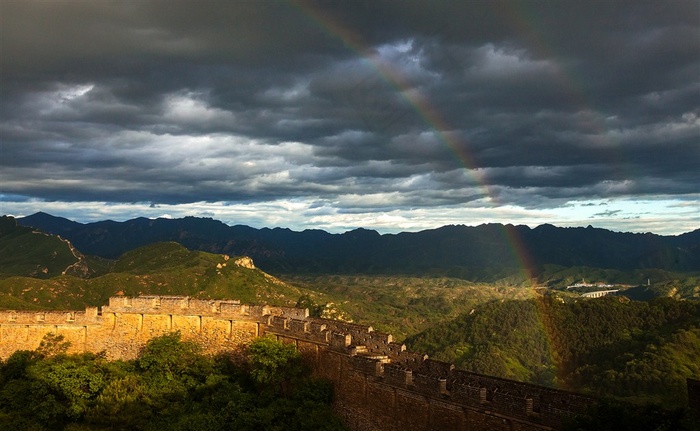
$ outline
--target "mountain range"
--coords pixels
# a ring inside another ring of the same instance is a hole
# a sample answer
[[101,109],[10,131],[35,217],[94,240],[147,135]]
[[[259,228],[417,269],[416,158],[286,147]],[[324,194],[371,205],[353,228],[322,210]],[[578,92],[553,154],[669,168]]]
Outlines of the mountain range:
[[80,309],[87,305],[97,306],[106,303],[109,297],[119,294],[134,296],[142,294],[181,295],[208,298],[234,298],[251,303],[276,303],[293,306],[300,296],[311,292],[291,286],[256,268],[250,258],[243,256],[232,256],[190,250],[174,242],[158,242],[130,250],[113,261],[84,255],[65,239],[27,227],[17,226],[13,218],[4,216],[0,218],[0,308],[29,309],[35,305],[49,308]]
[[157,219],[137,218],[123,222],[105,221],[84,224],[40,212],[17,220],[19,225],[33,227],[68,240],[82,253],[113,259],[134,248],[157,242],[175,241],[190,249],[215,253],[250,256],[262,270],[274,273],[303,273],[426,274],[445,275],[474,280],[497,280],[510,276],[537,277],[547,266],[603,268],[624,271],[640,269],[657,269],[676,272],[700,272],[700,229],[677,236],[663,236],[650,233],[625,233],[590,227],[562,228],[547,224],[532,228],[521,225],[486,224],[478,226],[451,225],[424,231],[387,234],[360,228],[340,234],[333,234],[320,230],[293,231],[285,228],[256,228],[240,225],[230,226],[210,218],[187,217],[178,219]]
[[[198,218],[116,221],[82,224],[42,213],[22,219],[0,216],[0,309],[77,309],[104,304],[113,295],[183,295],[198,298],[236,298],[243,302],[306,307],[315,316],[370,323],[378,331],[391,333],[411,348],[477,373],[641,402],[650,401],[673,407],[685,405],[685,379],[698,377],[700,334],[698,330],[700,287],[698,264],[698,231],[674,237],[645,234],[616,233],[600,229],[486,225],[474,227],[450,226],[422,232],[386,235],[363,229],[337,234],[320,231],[293,232],[287,229],[257,229]],[[653,286],[622,287],[620,295],[595,299],[583,299],[565,284],[583,277],[588,281],[601,280],[622,283],[631,278],[652,277]],[[516,278],[524,262],[539,273],[536,290]],[[270,275],[253,265],[250,255],[281,271]],[[479,282],[448,273],[495,280]]]

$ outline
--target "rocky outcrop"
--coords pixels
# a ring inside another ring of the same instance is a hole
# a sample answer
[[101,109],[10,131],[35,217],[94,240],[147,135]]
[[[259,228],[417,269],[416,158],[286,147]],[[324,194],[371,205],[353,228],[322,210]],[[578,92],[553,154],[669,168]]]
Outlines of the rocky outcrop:
[[250,257],[242,256],[244,257],[237,258],[234,262],[234,264],[240,267],[246,268],[249,269],[256,269],[256,268],[253,261]]

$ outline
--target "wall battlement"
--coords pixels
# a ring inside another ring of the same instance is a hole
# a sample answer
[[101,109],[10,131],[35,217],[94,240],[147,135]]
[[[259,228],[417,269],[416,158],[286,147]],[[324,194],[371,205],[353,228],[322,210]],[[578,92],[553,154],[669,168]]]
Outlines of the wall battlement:
[[44,311],[40,312],[28,311],[0,311],[0,324],[5,323],[10,323],[26,325],[39,324],[74,324],[79,325],[96,324],[100,324],[100,320],[97,307],[88,307],[83,311]]
[[353,430],[449,429],[454,430],[555,430],[564,418],[582,411],[595,400],[588,397],[550,388],[456,370],[454,365],[430,359],[425,354],[407,351],[405,345],[393,341],[391,335],[375,331],[371,326],[309,317],[307,309],[242,304],[235,300],[205,300],[176,296],[142,296],[133,298],[111,297],[109,303],[101,308],[88,307],[83,311],[0,311],[0,358],[7,358],[15,350],[35,350],[48,332],[61,335],[72,344],[68,353],[105,352],[108,358],[130,359],[135,357],[149,339],[178,330],[184,338],[200,343],[207,352],[233,351],[266,332],[285,342],[293,343],[312,365],[315,373],[333,381],[336,389],[335,407]]
[[279,316],[287,318],[303,319],[308,316],[308,310],[289,307],[274,307],[266,305],[253,305],[241,304],[239,300],[205,300],[179,296],[154,296],[124,297],[110,297],[108,306],[103,307],[103,312],[108,312],[162,314],[168,313],[181,315],[196,314],[207,316],[228,317],[248,317],[261,321],[268,316]]
[[[345,389],[343,409],[353,413],[348,415],[349,421],[356,420],[355,429],[379,430],[404,429],[400,421],[394,420],[398,425],[393,429],[390,418],[371,415],[362,420],[362,412],[372,411],[373,406],[393,406],[394,410],[402,410],[402,404],[412,404],[406,399],[418,400],[430,409],[438,405],[445,409],[441,414],[451,418],[450,429],[524,429],[556,429],[564,419],[582,412],[596,400],[591,397],[546,387],[457,370],[452,364],[430,359],[425,354],[407,351],[405,345],[393,342],[391,335],[375,332],[372,327],[314,318],[301,320],[276,316],[270,318],[266,330],[281,340],[295,343],[299,349],[316,356],[321,373],[335,381],[342,376],[338,384],[342,395]],[[499,420],[488,425],[475,425],[469,418],[482,420],[484,415]],[[428,414],[414,406],[404,412],[408,416]],[[329,364],[328,353],[337,354],[341,359]],[[433,424],[424,429],[441,429]],[[349,389],[348,385],[359,385],[360,388]],[[420,422],[414,418],[412,428]],[[319,357],[319,344],[324,356]]]

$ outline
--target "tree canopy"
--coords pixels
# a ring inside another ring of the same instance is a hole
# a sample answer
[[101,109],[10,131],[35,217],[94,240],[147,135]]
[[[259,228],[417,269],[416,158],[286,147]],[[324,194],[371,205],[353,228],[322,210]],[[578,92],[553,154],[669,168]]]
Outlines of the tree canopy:
[[17,351],[0,365],[0,425],[19,430],[144,430],[214,431],[235,430],[343,430],[344,426],[331,410],[332,385],[328,382],[311,378],[301,365],[299,355],[292,347],[268,338],[254,340],[243,357],[236,359],[222,355],[214,357],[203,355],[196,344],[182,340],[179,332],[152,339],[143,349],[138,358],[132,361],[109,361],[102,355],[89,353],[74,355],[65,354],[66,345],[60,336],[49,335],[36,351]]

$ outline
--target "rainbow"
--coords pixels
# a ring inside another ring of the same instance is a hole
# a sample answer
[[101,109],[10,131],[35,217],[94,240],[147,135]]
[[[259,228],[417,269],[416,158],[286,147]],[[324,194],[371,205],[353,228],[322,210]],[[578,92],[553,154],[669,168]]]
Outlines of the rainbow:
[[[428,98],[415,91],[409,91],[410,84],[399,71],[379,56],[377,51],[367,46],[360,35],[355,33],[333,16],[305,2],[290,0],[301,12],[326,33],[340,40],[347,47],[367,60],[383,81],[394,89],[436,134],[441,142],[452,151],[465,167],[487,199],[493,202],[497,201],[484,177],[480,173],[478,164],[468,150],[469,144],[460,140],[439,110],[432,104]],[[537,16],[530,13],[517,3],[510,4],[511,8],[500,8],[504,20],[518,30],[535,50],[536,54],[545,58],[551,58],[555,53],[544,40],[545,32],[536,30]],[[502,227],[501,233],[510,247],[513,256],[521,269],[520,274],[527,287],[534,290],[537,286],[537,282],[534,263],[515,226],[507,225]],[[589,105],[584,97],[581,86],[575,85],[575,80],[569,78],[566,73],[557,73],[558,85],[571,100],[572,105],[580,107],[580,111],[594,113],[589,126],[599,133],[605,124],[604,119],[597,112],[585,108]],[[552,357],[558,369],[560,365],[555,330],[542,301],[536,300],[538,304],[538,322],[549,343]],[[559,385],[564,382],[559,378]]]
[[[380,57],[376,51],[365,44],[361,37],[333,16],[300,0],[289,0],[316,25],[328,34],[341,40],[343,44],[369,62],[383,81],[393,88],[436,134],[441,142],[449,148],[463,164],[489,201],[496,203],[496,199],[468,148],[468,142],[461,141],[440,112],[427,98],[415,91],[409,91],[410,84],[397,69]],[[525,3],[496,3],[504,7],[497,8],[506,25],[510,25],[523,36],[537,56],[543,58],[556,58],[556,51],[550,47],[555,45],[546,39],[547,34],[536,13],[529,11]],[[591,108],[591,101],[586,98],[583,84],[584,80],[572,78],[574,70],[563,70],[556,74],[556,84],[565,96],[570,99],[570,104],[586,115],[585,127],[592,133],[605,134],[606,128],[606,118],[597,111]],[[521,270],[521,278],[525,280],[525,285],[534,291],[537,286],[536,270],[533,260],[515,226],[504,225],[501,232]],[[543,300],[535,295],[538,309],[538,323],[547,339],[551,355],[557,369],[561,371],[559,350],[554,326]],[[615,166],[624,166],[615,142],[607,142],[609,151],[602,153],[615,160],[607,160]],[[559,385],[566,384],[561,375],[557,375]]]
[[[398,70],[381,58],[374,49],[368,47],[363,41],[360,35],[352,31],[336,18],[327,13],[304,2],[294,1],[293,3],[301,12],[326,33],[340,40],[347,47],[358,54],[369,62],[383,81],[392,87],[423,120],[428,127],[433,130],[440,141],[453,152],[465,167],[486,198],[492,202],[496,201],[495,195],[491,191],[489,185],[481,174],[477,163],[468,150],[469,145],[458,138],[456,133],[449,133],[455,129],[450,126],[444,118],[439,109],[432,104],[428,98],[415,91],[408,91],[410,84]],[[522,269],[522,273],[526,281],[533,288],[536,284],[532,262],[516,230],[506,226],[502,232],[507,242],[511,244],[513,255]]]
[[366,46],[360,35],[352,32],[349,28],[329,14],[302,2],[296,1],[294,4],[316,25],[328,34],[339,39],[347,47],[369,62],[382,80],[396,91],[407,103],[437,135],[441,141],[455,153],[470,172],[477,182],[486,192],[487,196],[492,197],[492,193],[488,193],[488,185],[477,171],[478,166],[472,156],[468,152],[465,145],[456,138],[454,134],[448,133],[454,129],[449,126],[440,112],[427,98],[414,91],[408,91],[411,87],[407,79],[395,68],[379,56],[375,50]]

